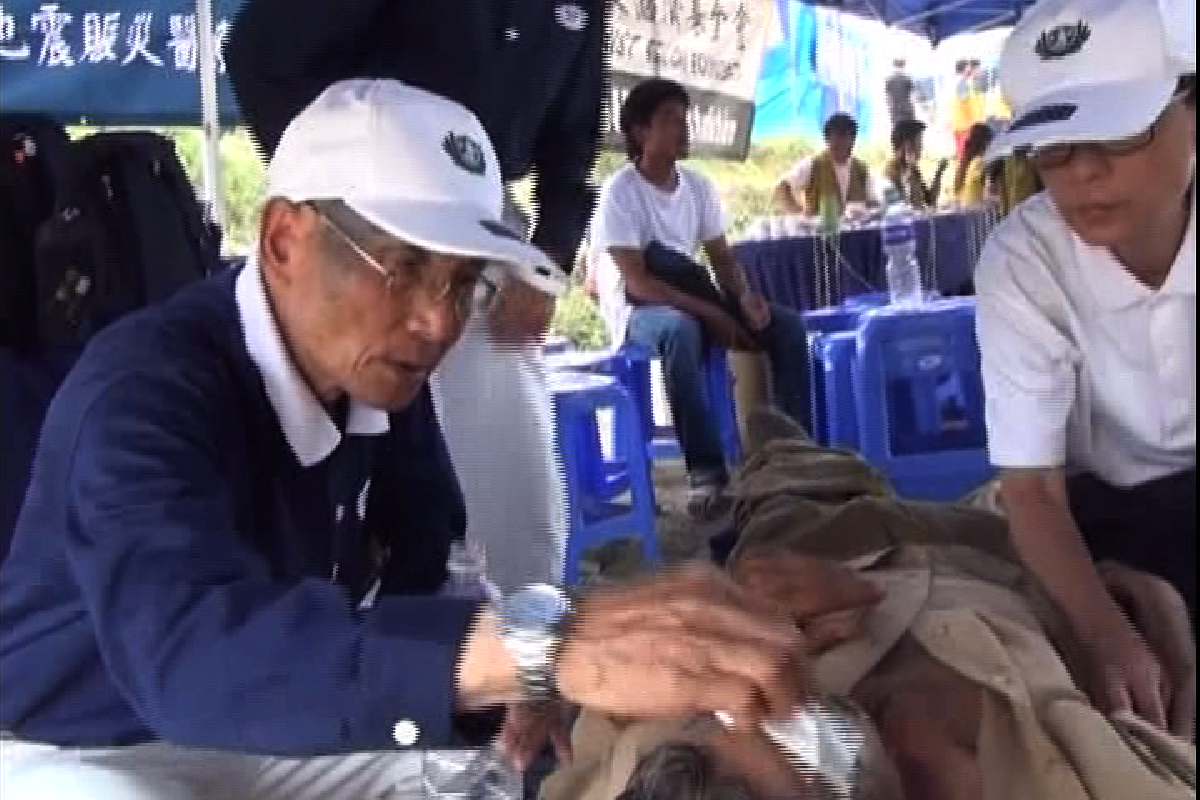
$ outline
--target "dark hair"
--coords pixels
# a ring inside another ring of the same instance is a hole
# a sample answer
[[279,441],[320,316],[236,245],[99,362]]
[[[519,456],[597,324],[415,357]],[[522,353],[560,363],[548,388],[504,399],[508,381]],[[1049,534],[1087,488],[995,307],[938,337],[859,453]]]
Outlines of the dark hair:
[[894,125],[891,139],[893,150],[899,150],[904,144],[917,141],[924,133],[926,129],[926,124],[918,120],[901,120]]
[[760,800],[759,795],[746,781],[723,773],[712,751],[698,745],[682,743],[667,743],[654,748],[640,759],[634,769],[626,789],[616,800]]
[[1183,95],[1183,102],[1194,110],[1196,106],[1196,76],[1194,73],[1180,78],[1176,88],[1176,95]]
[[686,106],[690,106],[690,98],[685,88],[677,82],[659,78],[652,78],[640,83],[632,89],[622,104],[619,116],[620,129],[624,138],[627,156],[631,160],[637,160],[641,155],[641,148],[634,133],[636,128],[648,126],[659,109],[670,103],[680,103]]
[[824,135],[826,139],[839,134],[851,136],[856,138],[858,134],[858,125],[855,119],[849,115],[844,113],[838,113],[831,116],[826,122],[824,128]]
[[965,183],[966,171],[972,160],[985,154],[995,137],[995,133],[991,126],[983,123],[977,123],[971,127],[963,146],[962,154],[958,161],[954,179],[954,191],[956,195],[961,192]]

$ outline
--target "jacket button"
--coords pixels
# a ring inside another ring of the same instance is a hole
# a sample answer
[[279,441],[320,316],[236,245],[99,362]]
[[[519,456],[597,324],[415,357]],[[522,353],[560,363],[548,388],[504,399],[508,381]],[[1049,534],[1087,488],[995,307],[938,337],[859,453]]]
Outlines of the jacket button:
[[515,28],[508,28],[505,32],[505,38],[509,41],[516,41],[520,36],[520,32]]
[[393,730],[393,738],[397,745],[404,747],[410,747],[416,744],[419,738],[419,728],[416,723],[410,720],[401,720],[394,725]]

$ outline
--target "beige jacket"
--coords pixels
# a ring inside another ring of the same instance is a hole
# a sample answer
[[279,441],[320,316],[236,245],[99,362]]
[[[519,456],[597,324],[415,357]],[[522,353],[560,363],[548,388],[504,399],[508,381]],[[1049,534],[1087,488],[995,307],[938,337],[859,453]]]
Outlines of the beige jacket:
[[[885,590],[885,600],[867,616],[865,636],[822,655],[815,663],[817,682],[823,692],[848,695],[906,635],[915,639],[929,655],[982,689],[982,716],[977,753],[985,790],[981,800],[1182,800],[1195,797],[1195,748],[1130,717],[1107,718],[1095,711],[1075,685],[1047,631],[1055,626],[1012,558],[1003,520],[988,512],[970,508],[901,502],[895,498],[879,475],[853,456],[796,439],[771,441],[747,461],[735,489],[742,540],[732,558],[761,546],[786,547],[851,563]],[[682,721],[648,722],[624,725],[585,711],[574,730],[575,761],[545,781],[542,800],[611,800],[622,790],[639,758],[680,731]]]

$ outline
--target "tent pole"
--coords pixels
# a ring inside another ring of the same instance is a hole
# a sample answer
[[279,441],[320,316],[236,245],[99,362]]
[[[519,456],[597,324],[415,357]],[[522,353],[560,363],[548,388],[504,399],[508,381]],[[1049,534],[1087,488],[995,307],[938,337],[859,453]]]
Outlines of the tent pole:
[[220,125],[218,100],[217,45],[213,15],[212,0],[195,0],[197,37],[198,64],[201,101],[203,141],[202,162],[204,189],[204,198],[213,222],[223,226],[225,222],[225,212],[221,178],[220,151]]

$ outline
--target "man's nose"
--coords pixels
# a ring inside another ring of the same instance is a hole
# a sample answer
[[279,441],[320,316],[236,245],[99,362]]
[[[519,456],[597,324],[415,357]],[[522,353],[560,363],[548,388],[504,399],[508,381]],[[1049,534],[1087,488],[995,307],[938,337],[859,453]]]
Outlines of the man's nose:
[[1079,186],[1091,183],[1108,175],[1112,167],[1110,157],[1095,146],[1084,144],[1074,146],[1069,160],[1063,167],[1071,181]]
[[464,320],[457,299],[451,295],[418,290],[410,299],[405,325],[407,331],[427,344],[440,346],[452,344],[460,334]]

